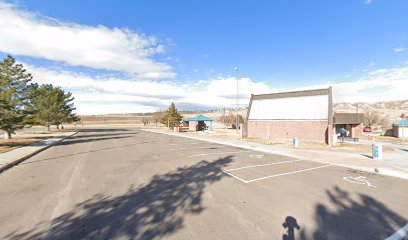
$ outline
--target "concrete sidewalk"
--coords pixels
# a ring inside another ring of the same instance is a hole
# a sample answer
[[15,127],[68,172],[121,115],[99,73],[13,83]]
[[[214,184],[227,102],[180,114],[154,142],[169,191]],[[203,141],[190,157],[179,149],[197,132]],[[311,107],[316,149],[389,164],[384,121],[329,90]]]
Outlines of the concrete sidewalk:
[[379,174],[396,177],[408,180],[408,165],[396,165],[395,162],[387,160],[388,158],[384,160],[374,160],[358,153],[342,152],[338,152],[319,150],[298,149],[286,147],[273,146],[236,139],[225,139],[212,135],[194,135],[183,133],[176,133],[166,132],[159,129],[141,129],[147,131],[171,135],[193,139],[211,142],[226,145],[268,153],[288,156],[300,159],[304,159],[353,169],[355,170]]
[[0,172],[8,169],[17,164],[18,164],[32,156],[64,140],[65,139],[71,137],[78,132],[64,132],[66,133],[61,133],[57,135],[53,134],[50,138],[44,140],[27,146],[20,147],[16,149],[0,154]]

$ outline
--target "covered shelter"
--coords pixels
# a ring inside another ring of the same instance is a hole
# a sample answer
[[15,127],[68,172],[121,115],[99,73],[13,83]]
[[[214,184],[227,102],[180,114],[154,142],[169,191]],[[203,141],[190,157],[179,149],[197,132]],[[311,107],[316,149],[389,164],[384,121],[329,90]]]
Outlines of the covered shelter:
[[341,129],[343,128],[347,131],[346,136],[347,137],[355,139],[360,139],[365,137],[362,134],[363,130],[364,114],[365,113],[345,113],[335,112],[333,118],[333,125],[334,131],[338,136],[339,134]]
[[408,118],[405,118],[401,120],[393,123],[394,136],[398,138],[407,138],[408,140]]
[[[184,119],[183,122],[187,123],[190,131],[202,131],[207,129],[212,130],[212,124],[213,120],[205,116],[201,115],[197,115],[197,116]],[[209,128],[208,126],[209,124]]]

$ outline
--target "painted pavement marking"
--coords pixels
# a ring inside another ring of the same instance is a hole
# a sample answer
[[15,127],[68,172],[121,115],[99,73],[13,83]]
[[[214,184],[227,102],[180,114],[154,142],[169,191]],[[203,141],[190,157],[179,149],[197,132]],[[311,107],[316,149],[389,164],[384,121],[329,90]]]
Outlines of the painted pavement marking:
[[374,187],[374,188],[377,186],[372,185],[368,180],[366,177],[362,176],[355,177],[349,176],[347,177],[343,177],[344,180],[349,182],[363,185],[366,185],[370,187]]

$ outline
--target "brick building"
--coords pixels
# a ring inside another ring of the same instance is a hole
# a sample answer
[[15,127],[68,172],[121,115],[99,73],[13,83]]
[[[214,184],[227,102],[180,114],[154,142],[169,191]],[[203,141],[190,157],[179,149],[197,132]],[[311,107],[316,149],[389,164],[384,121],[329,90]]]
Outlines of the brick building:
[[247,122],[242,126],[243,137],[259,138],[266,139],[291,139],[296,137],[302,140],[324,142],[330,145],[335,141],[336,135],[343,126],[347,131],[348,137],[359,138],[363,138],[362,131],[363,114],[353,113],[333,113],[332,98],[332,87],[325,89],[321,89],[301,91],[256,95],[251,95],[247,118]]

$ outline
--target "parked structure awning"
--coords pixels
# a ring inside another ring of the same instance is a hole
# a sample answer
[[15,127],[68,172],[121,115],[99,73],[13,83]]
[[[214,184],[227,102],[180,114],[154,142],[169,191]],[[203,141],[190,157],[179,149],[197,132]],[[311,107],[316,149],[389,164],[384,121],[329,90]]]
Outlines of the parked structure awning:
[[213,120],[209,118],[202,115],[197,115],[197,116],[189,118],[184,119],[184,122],[197,121],[213,121]]
[[403,127],[408,127],[408,120],[407,118],[402,120],[401,120],[393,123],[394,126]]
[[364,123],[364,113],[341,113],[335,112],[333,118],[333,123],[336,124],[361,124],[363,121]]

